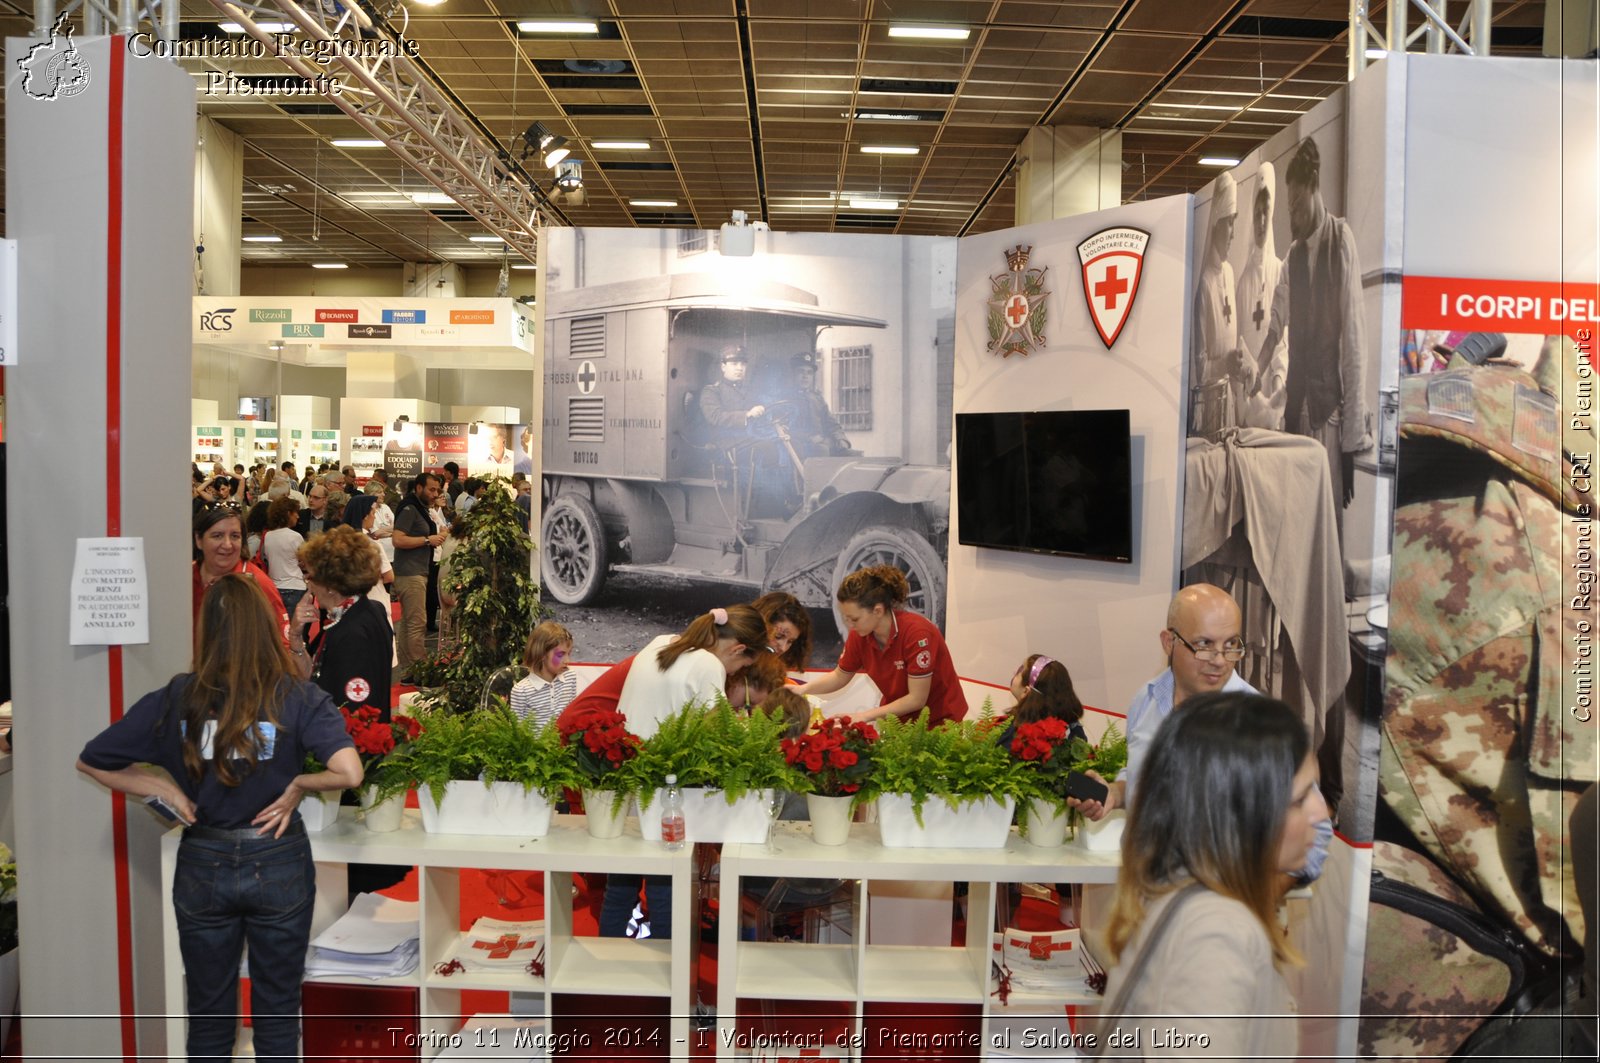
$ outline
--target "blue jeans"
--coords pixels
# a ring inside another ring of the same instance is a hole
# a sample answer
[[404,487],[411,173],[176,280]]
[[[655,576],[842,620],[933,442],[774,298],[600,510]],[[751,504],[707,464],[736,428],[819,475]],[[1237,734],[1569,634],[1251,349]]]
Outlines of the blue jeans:
[[189,1060],[231,1060],[238,1026],[238,978],[241,950],[248,941],[254,1047],[257,1060],[299,1061],[301,985],[311,926],[316,875],[307,837],[303,833],[278,839],[202,840],[185,837],[179,847],[173,890],[181,954],[184,963],[188,1017],[187,1051]]
[[[611,873],[607,877],[599,921],[599,935],[607,937],[625,937],[628,924],[638,898],[641,876],[622,873]],[[643,877],[648,918],[652,938],[667,939],[672,936],[671,911],[672,901],[671,876],[649,876]]]

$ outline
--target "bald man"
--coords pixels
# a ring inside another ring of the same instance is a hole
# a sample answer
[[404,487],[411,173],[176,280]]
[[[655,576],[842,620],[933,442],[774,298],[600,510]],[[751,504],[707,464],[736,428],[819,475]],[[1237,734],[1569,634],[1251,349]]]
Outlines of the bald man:
[[1128,763],[1120,778],[1111,784],[1105,805],[1087,800],[1079,806],[1090,819],[1097,820],[1110,810],[1126,806],[1142,759],[1161,724],[1178,704],[1195,695],[1220,691],[1259,693],[1236,673],[1233,665],[1245,656],[1240,609],[1230,595],[1211,584],[1194,584],[1180,590],[1169,603],[1166,628],[1158,636],[1170,666],[1139,691],[1127,713]]

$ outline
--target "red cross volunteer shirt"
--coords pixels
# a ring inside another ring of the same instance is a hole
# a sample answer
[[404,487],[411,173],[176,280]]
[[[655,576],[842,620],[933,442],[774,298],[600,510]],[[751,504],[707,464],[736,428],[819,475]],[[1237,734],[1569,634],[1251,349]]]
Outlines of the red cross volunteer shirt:
[[888,643],[880,648],[876,639],[851,633],[847,639],[837,667],[849,673],[865,672],[882,692],[881,706],[907,695],[909,677],[932,677],[928,695],[929,725],[963,717],[967,710],[966,700],[942,635],[934,624],[920,615],[905,610],[892,613],[894,624]]

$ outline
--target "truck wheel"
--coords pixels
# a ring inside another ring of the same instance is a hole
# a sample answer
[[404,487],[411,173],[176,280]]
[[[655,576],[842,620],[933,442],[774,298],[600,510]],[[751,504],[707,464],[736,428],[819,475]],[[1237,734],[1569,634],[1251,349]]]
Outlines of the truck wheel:
[[[882,525],[866,528],[851,539],[843,551],[834,569],[832,585],[836,589],[848,575],[864,567],[889,563],[906,573],[911,589],[904,607],[925,617],[942,629],[944,621],[946,574],[945,565],[931,545],[918,533],[910,529]],[[835,622],[841,636],[848,636],[848,630],[835,600],[833,607]]]
[[580,494],[561,494],[552,501],[542,518],[540,566],[544,586],[557,601],[571,605],[585,604],[597,596],[604,582],[607,570],[607,550],[604,526],[593,504]]

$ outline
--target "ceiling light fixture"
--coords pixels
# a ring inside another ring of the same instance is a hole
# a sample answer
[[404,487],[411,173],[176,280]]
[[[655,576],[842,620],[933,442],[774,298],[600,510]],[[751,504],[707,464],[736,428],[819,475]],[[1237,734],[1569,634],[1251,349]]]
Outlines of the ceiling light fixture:
[[[256,28],[268,33],[296,33],[300,30],[294,23],[286,22],[255,22]],[[241,24],[234,22],[219,22],[218,26],[226,33],[233,34],[243,34],[247,31]]]
[[534,122],[527,127],[522,136],[524,147],[521,158],[525,161],[532,153],[542,153],[544,167],[553,169],[570,154],[570,148],[566,147],[567,138],[552,132],[540,122]]
[[341,138],[330,140],[332,146],[343,148],[381,148],[385,146],[385,141],[378,139],[348,138]]
[[853,197],[848,200],[850,208],[860,210],[870,210],[893,211],[899,208],[898,200],[861,197]]
[[520,20],[516,24],[519,31],[525,33],[560,34],[599,34],[599,25],[596,21]]
[[629,199],[629,205],[633,207],[666,209],[678,207],[678,201],[669,199]]
[[410,1],[418,6],[428,7],[441,6],[446,0],[412,0]]
[[891,25],[888,30],[888,37],[897,38],[923,40],[968,40],[971,28],[950,26],[912,25]]
[[589,143],[592,148],[600,150],[648,150],[652,147],[649,141],[597,141]]
[[1214,156],[1207,156],[1199,159],[1199,165],[1211,167],[1230,168],[1239,165],[1241,160],[1237,158]]
[[410,198],[418,205],[447,205],[456,203],[454,198],[442,192],[432,191],[412,193]]
[[[917,114],[892,112],[858,111],[854,113],[855,120],[882,120],[905,121],[919,121],[923,118]],[[847,112],[840,117],[851,117]]]
[[504,243],[503,237],[495,235],[471,235],[468,240],[475,243],[489,244]]
[[312,263],[311,266],[316,269],[347,269],[348,265],[344,263]]
[[282,243],[282,237],[274,234],[265,234],[261,235],[250,235],[241,237],[242,242],[263,243]]
[[861,153],[888,155],[904,155],[911,156],[919,154],[921,148],[914,146],[888,145],[863,145],[860,149]]
[[533,264],[523,263],[515,263],[510,266],[511,270],[529,271],[536,270],[537,266]]

